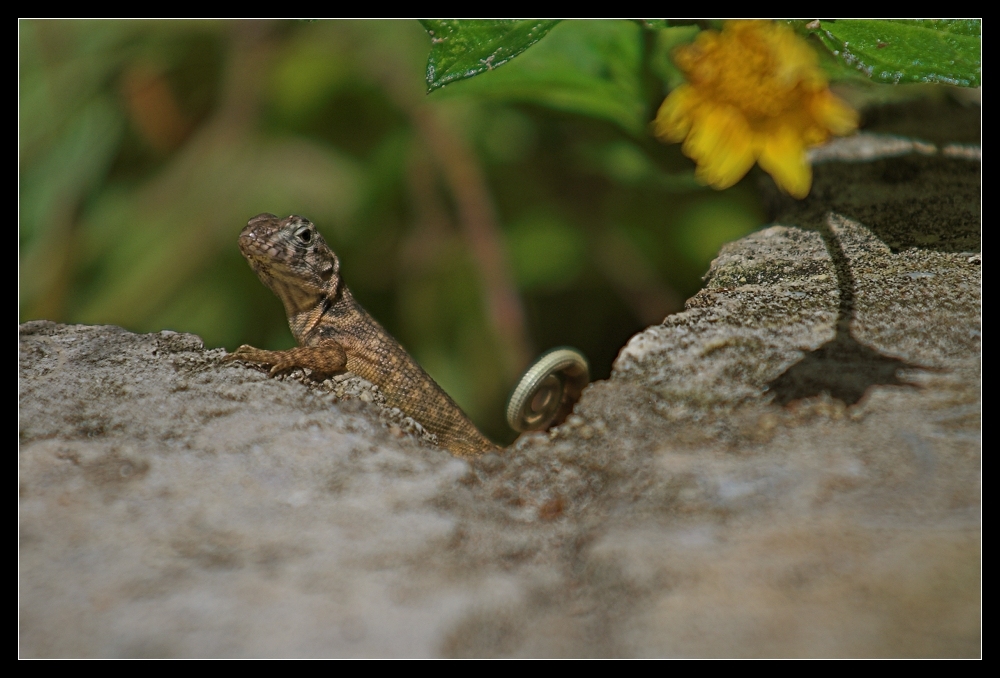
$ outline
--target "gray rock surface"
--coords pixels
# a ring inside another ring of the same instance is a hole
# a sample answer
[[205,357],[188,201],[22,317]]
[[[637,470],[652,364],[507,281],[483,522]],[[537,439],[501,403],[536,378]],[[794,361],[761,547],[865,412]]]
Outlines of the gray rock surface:
[[20,651],[22,656],[979,656],[981,640],[981,530],[979,162],[930,144],[898,155],[898,142],[872,136],[876,151],[834,153],[817,165],[814,194],[800,204],[773,196],[777,224],[724,247],[686,310],[635,336],[622,350],[610,380],[590,385],[568,422],[550,433],[524,437],[508,450],[466,464],[435,448],[412,421],[380,408],[378,390],[353,378],[319,384],[304,378],[271,379],[252,367],[220,363],[222,350],[204,350],[198,337],[167,332],[137,336],[119,328],[27,323],[19,329]]

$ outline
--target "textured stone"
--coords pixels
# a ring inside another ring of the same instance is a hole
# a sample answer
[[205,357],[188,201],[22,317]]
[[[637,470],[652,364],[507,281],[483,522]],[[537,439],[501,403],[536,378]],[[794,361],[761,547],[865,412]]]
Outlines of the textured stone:
[[421,439],[416,424],[380,407],[377,388],[351,380],[270,379],[257,369],[221,362],[222,350],[205,350],[196,336],[168,333],[136,336],[118,328],[26,323],[19,333],[20,653],[27,656],[979,656],[981,640],[981,528],[979,163],[935,150],[852,157],[847,151],[816,167],[816,190],[802,204],[771,196],[777,224],[724,247],[686,310],[637,335],[622,349],[610,380],[589,386],[571,419],[550,433],[525,436],[507,450],[466,464]]

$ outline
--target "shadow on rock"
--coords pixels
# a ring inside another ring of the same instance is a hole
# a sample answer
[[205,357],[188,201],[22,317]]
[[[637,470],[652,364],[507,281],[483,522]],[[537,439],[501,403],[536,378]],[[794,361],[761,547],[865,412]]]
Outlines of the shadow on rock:
[[872,385],[912,385],[899,379],[897,373],[900,369],[917,367],[897,358],[886,356],[859,342],[847,332],[838,332],[834,339],[807,354],[803,359],[793,365],[768,385],[769,391],[775,394],[774,402],[784,406],[796,400],[817,396],[825,392],[849,406],[858,403]]
[[860,402],[870,387],[877,385],[914,386],[898,377],[899,369],[927,369],[887,355],[856,340],[849,330],[854,313],[854,281],[849,262],[837,238],[825,220],[819,230],[836,270],[840,298],[836,335],[832,340],[811,351],[768,384],[768,391],[774,394],[774,402],[784,407],[794,401],[826,393],[850,406]]
[[[827,212],[833,211],[864,224],[894,253],[911,248],[953,253],[977,253],[981,251],[981,162],[936,153],[931,155],[910,154],[856,162],[823,162],[815,166],[812,190],[807,198],[800,201],[781,194],[770,179],[762,175],[761,187],[768,213],[780,223],[795,223],[804,228],[817,228]],[[907,107],[872,110],[866,113],[865,131],[905,135],[944,146],[948,142],[979,143],[978,132],[981,114],[979,108],[928,103],[911,111]],[[951,133],[957,129],[963,133],[948,140],[941,130]],[[907,118],[902,118],[904,110],[909,111]]]

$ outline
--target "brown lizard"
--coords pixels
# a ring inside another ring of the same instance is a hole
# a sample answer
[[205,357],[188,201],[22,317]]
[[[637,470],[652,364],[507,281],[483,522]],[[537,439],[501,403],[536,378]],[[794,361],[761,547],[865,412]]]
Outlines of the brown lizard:
[[283,302],[292,333],[299,346],[288,350],[270,351],[244,345],[225,359],[271,365],[271,375],[297,368],[307,368],[322,376],[347,370],[377,385],[385,396],[387,405],[398,408],[418,422],[437,437],[439,444],[458,456],[472,456],[499,448],[483,435],[458,406],[379,323],[355,300],[341,278],[339,261],[310,220],[295,215],[282,219],[266,212],[251,219],[238,237],[240,250],[258,276]]

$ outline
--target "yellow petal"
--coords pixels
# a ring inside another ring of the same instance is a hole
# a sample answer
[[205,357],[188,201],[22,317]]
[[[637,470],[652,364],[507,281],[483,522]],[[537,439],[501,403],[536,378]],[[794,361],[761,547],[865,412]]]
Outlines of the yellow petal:
[[682,151],[697,162],[696,177],[720,190],[732,185],[742,178],[756,159],[784,191],[799,198],[807,196],[811,186],[811,170],[806,161],[805,149],[825,142],[831,134],[846,135],[857,128],[858,114],[830,92],[826,77],[811,46],[786,25],[768,21],[725,22],[722,32],[701,31],[693,44],[674,50],[673,61],[684,74],[689,84],[677,89],[662,105],[652,126],[656,136],[665,141],[684,140]]
[[794,134],[800,141],[803,148],[809,148],[826,142],[830,136],[830,131],[825,125],[815,119],[809,110],[799,109],[787,113],[768,122],[764,127],[771,134],[779,133],[783,130],[785,134]]
[[813,116],[820,124],[830,130],[834,134],[840,136],[848,135],[855,131],[858,125],[858,114],[853,108],[827,90],[817,94],[810,103],[810,108]]
[[740,112],[731,107],[725,106],[717,108],[702,107],[697,113],[690,132],[682,148],[683,153],[697,162],[696,177],[717,189],[724,189],[735,184],[748,172],[755,159],[752,130]]
[[811,187],[811,168],[807,162],[805,150],[801,139],[794,129],[784,126],[770,133],[765,141],[758,161],[762,169],[768,172],[780,188],[795,198],[801,199],[807,196]]
[[687,135],[691,126],[690,111],[696,100],[696,93],[690,85],[681,85],[672,91],[660,106],[653,124],[654,135],[659,139],[674,143],[682,141]]

